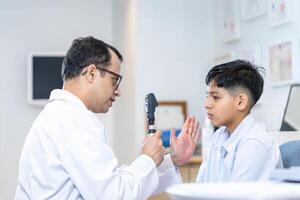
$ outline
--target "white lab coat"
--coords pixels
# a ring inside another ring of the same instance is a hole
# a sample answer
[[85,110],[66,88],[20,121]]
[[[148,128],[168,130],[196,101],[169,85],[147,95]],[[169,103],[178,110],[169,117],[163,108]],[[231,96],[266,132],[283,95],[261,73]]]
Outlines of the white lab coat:
[[71,199],[69,200],[78,199],[96,200],[103,199],[145,199],[155,192],[163,191],[172,184],[180,183],[181,179],[178,172],[175,168],[169,155],[166,156],[164,161],[157,169],[153,160],[149,157],[145,155],[140,155],[130,166],[119,166],[113,151],[108,145],[105,130],[102,124],[94,114],[86,108],[79,98],[67,91],[58,89],[51,92],[50,101],[35,121],[29,133],[25,142],[20,161],[18,184],[15,199]]

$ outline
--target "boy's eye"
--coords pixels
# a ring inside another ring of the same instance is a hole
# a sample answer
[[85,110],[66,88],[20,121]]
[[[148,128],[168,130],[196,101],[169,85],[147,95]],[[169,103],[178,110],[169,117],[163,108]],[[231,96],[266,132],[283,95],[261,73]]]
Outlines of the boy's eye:
[[217,100],[218,99],[221,97],[217,96],[213,96],[213,99]]

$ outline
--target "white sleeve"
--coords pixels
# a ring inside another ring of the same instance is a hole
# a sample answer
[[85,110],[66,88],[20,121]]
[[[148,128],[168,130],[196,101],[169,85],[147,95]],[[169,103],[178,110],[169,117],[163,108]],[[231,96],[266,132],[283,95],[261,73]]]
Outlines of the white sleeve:
[[177,167],[175,167],[171,158],[170,154],[166,154],[164,158],[164,161],[157,167],[157,171],[159,179],[159,184],[156,190],[153,194],[154,195],[163,192],[165,192],[168,187],[174,184],[178,184],[183,182],[182,181],[179,170]]
[[78,132],[73,134],[75,135],[69,139],[66,145],[60,148],[59,152],[65,171],[69,174],[70,178],[84,199],[94,200],[101,199],[108,199],[112,200],[117,199],[146,199],[156,190],[158,183],[158,175],[154,161],[149,157],[145,155],[139,156],[131,165],[127,166],[118,167],[118,162],[111,148],[98,138],[94,133]]

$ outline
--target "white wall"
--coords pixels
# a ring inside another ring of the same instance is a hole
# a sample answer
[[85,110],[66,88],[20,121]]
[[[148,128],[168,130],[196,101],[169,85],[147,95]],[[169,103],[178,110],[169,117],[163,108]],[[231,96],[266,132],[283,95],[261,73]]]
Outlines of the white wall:
[[[213,7],[213,3],[208,1],[199,1],[169,0],[165,1],[129,0],[127,1],[117,2],[115,6],[114,25],[116,44],[120,47],[125,59],[122,68],[125,78],[121,88],[122,95],[115,107],[114,120],[115,127],[114,128],[115,135],[114,146],[117,154],[121,162],[129,163],[139,154],[141,142],[145,131],[144,99],[146,94],[150,92],[154,92],[158,100],[186,100],[188,103],[188,114],[196,116],[202,121],[204,117],[204,112],[203,105],[205,94],[205,87],[204,78],[208,69],[212,65],[213,35],[214,29]],[[128,152],[133,152],[133,154],[128,154]]]
[[[0,199],[13,199],[16,186],[19,157],[27,133],[33,121],[41,110],[41,108],[29,106],[26,101],[26,74],[27,54],[31,51],[37,52],[41,51],[59,51],[65,52],[71,44],[72,40],[80,36],[85,36],[92,35],[110,43],[112,42],[112,5],[111,1],[88,0],[84,1],[77,0],[73,1],[63,0],[41,1],[30,0],[26,1],[16,1],[2,0],[0,3],[0,49],[1,71],[0,88],[1,92],[0,105],[0,155],[1,159],[0,166]],[[110,122],[108,126],[113,126]]]
[[156,1],[156,2],[144,0],[145,1],[137,1],[137,47],[136,51],[137,57],[136,67],[137,91],[136,96],[137,108],[136,113],[137,119],[136,146],[140,143],[144,127],[144,98],[147,93],[153,92],[158,100],[185,100],[188,104],[188,114],[195,116],[201,121],[203,121],[205,113],[203,104],[206,93],[205,76],[212,63],[214,22],[213,3],[209,1],[204,1],[192,0],[190,1],[178,0]]
[[121,97],[117,99],[117,101],[114,106],[113,130],[114,134],[114,149],[120,164],[130,164],[136,157],[134,142],[135,140],[135,131],[136,117],[135,113],[136,107],[136,101],[135,97],[136,91],[136,67],[135,62],[136,56],[135,51],[136,47],[136,4],[135,0],[115,0],[113,6],[113,37],[117,47],[123,56],[124,60],[122,64],[121,71],[123,78],[120,87],[121,93]]
[[[258,46],[262,47],[263,51],[262,55],[263,59],[263,65],[267,73],[268,67],[266,64],[266,52],[264,52],[266,45],[271,44],[285,40],[290,39],[298,38],[298,44],[300,37],[300,2],[295,0],[295,8],[296,14],[294,23],[288,24],[273,28],[269,27],[268,22],[268,17],[267,15],[248,21],[242,21],[242,39],[235,42],[227,43],[222,42],[220,32],[220,9],[219,11],[221,1],[215,0],[214,3],[216,24],[215,22],[215,33],[214,54],[217,55],[229,51],[238,52],[246,48]],[[271,87],[268,81],[268,74],[266,74],[264,92],[261,99],[260,104],[254,111],[254,113],[259,120],[265,122],[270,131],[279,130],[289,90],[289,86],[275,87]]]

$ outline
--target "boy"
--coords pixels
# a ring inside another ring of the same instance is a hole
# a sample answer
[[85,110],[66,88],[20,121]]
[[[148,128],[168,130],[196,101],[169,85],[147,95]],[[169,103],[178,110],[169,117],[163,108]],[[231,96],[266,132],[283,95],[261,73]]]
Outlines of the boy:
[[262,69],[246,61],[239,60],[234,61],[218,65],[212,68],[208,73],[206,79],[206,83],[208,87],[208,95],[205,104],[208,116],[214,126],[221,126],[213,135],[211,139],[211,144],[208,153],[201,166],[197,178],[197,182],[217,182],[240,181],[247,181],[266,180],[271,170],[282,165],[279,149],[273,142],[263,126],[262,126],[255,121],[250,111],[259,99],[263,91],[264,82],[262,76],[258,73]]

